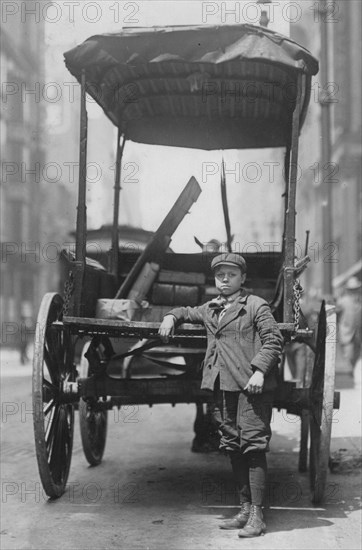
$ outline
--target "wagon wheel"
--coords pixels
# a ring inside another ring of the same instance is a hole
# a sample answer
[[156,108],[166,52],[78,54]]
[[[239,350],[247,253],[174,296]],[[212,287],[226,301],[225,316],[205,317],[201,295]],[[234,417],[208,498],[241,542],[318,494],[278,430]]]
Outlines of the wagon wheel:
[[42,484],[46,493],[49,497],[56,498],[63,494],[68,478],[71,460],[73,440],[74,414],[73,405],[66,402],[63,388],[64,382],[75,380],[75,369],[73,363],[74,348],[70,334],[66,330],[52,327],[52,323],[62,318],[63,299],[57,293],[47,293],[42,300],[37,320],[34,349],[32,386],[33,390],[33,417],[36,452],[39,472]]
[[[101,463],[104,452],[106,442],[108,413],[106,409],[100,407],[96,401],[87,401],[81,398],[79,404],[79,410],[80,430],[83,449],[86,458],[91,466],[95,466]],[[86,357],[84,356],[89,347],[90,341],[83,347],[81,358],[79,371],[80,377],[84,378],[89,377],[92,373],[90,365]]]
[[319,318],[314,366],[311,384],[310,433],[311,437],[310,450],[310,479],[312,494],[312,502],[316,504],[321,502],[324,496],[329,460],[334,395],[335,373],[336,329],[336,319],[335,308],[322,302]]

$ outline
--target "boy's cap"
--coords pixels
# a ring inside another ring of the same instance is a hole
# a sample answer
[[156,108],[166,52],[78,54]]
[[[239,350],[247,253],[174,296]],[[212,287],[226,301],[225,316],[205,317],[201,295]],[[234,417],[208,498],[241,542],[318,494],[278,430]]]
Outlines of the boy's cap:
[[222,265],[229,265],[240,268],[243,273],[245,273],[247,269],[246,263],[244,259],[241,255],[233,253],[223,253],[213,258],[211,265],[212,272],[219,266]]

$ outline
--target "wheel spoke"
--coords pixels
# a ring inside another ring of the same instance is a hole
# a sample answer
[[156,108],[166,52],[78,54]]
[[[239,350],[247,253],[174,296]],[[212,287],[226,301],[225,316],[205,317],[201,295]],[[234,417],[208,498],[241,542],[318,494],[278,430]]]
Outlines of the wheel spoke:
[[55,405],[55,400],[53,399],[49,399],[51,400],[47,403],[44,403],[44,406],[43,411],[44,417],[53,409]]
[[57,364],[61,366],[61,372],[65,371],[64,370],[64,351],[61,340],[63,336],[59,333],[51,330],[52,334],[53,348]]
[[58,424],[59,414],[59,406],[55,406],[57,407],[54,407],[54,412],[50,417],[45,436],[45,440],[48,454],[49,455],[53,446],[54,437],[56,434],[56,428]]
[[56,372],[60,368],[62,373],[64,371],[66,348],[67,344],[70,344],[64,333],[51,326],[47,330],[46,336],[46,340],[48,344],[48,348],[51,352],[54,357],[54,361],[52,363],[56,368]]
[[43,378],[43,386],[46,386],[47,389],[54,393],[56,393],[57,389],[57,387],[46,379],[47,378]]
[[47,379],[43,378],[43,391],[42,393],[43,397],[43,401],[46,405],[50,400],[54,400],[56,397],[58,393],[57,387],[47,380]]
[[54,384],[57,384],[58,380],[57,364],[54,361],[49,350],[45,344],[44,346],[44,359],[51,379]]
[[70,419],[71,414],[72,413],[68,414],[68,406],[64,413],[64,417],[62,420],[63,425],[62,428],[62,433],[63,435],[61,452],[62,456],[62,464],[66,466],[68,454],[70,453],[71,447],[70,443],[71,443]]
[[60,407],[58,411],[57,420],[54,430],[53,444],[50,450],[49,457],[49,467],[55,482],[58,483],[62,480],[59,477],[59,464],[61,464],[62,458],[60,450],[61,450],[61,441],[63,437],[61,415],[62,417],[62,408]]
[[[51,454],[49,465],[55,480],[59,483],[63,482],[66,474],[68,461],[71,450],[71,431],[68,417],[67,410],[63,405],[59,412],[59,419],[57,425],[55,441]],[[72,418],[70,415],[70,421]]]
[[[44,439],[47,452],[47,456],[48,454],[48,450],[50,438],[52,436],[52,432],[54,428],[53,425],[56,413],[57,402],[53,402],[52,407],[47,410],[45,415],[44,411],[43,410],[44,426]],[[46,408],[46,405],[43,407]],[[49,404],[50,406],[50,401]]]

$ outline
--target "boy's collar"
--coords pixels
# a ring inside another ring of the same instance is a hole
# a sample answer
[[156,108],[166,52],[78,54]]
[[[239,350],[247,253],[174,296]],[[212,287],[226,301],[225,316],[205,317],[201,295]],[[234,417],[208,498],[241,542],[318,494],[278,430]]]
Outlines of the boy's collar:
[[234,302],[239,299],[242,299],[242,301],[245,301],[247,294],[244,289],[241,289],[228,296],[225,296],[221,295],[221,294],[211,301],[209,305],[213,309],[219,308],[223,308],[226,304],[229,304]]
[[219,297],[218,298],[224,301],[226,302],[224,303],[231,303],[233,302],[241,296],[241,289],[239,289],[239,290],[232,294],[227,296],[219,295]]

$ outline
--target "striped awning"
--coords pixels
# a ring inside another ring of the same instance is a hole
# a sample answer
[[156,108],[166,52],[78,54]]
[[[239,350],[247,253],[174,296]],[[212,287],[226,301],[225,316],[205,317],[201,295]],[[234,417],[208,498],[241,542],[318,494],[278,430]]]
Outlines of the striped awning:
[[106,114],[128,139],[143,143],[199,148],[210,150],[284,146],[290,141],[291,115],[295,105],[298,75],[302,74],[302,98],[301,125],[305,118],[310,96],[311,76],[318,72],[318,62],[308,51],[290,39],[265,28],[248,25],[221,26],[148,28],[130,28],[118,33],[93,36],[77,47],[65,53],[65,64],[79,82],[84,69],[87,91],[103,109]]

